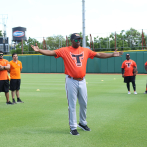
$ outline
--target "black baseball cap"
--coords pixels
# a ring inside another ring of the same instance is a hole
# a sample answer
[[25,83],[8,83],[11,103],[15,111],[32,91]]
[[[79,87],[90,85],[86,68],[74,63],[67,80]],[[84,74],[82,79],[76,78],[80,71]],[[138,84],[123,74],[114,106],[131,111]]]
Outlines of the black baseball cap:
[[130,56],[130,54],[126,54],[126,56]]
[[76,39],[82,39],[82,37],[79,37],[81,36],[77,33],[73,33],[70,38],[71,40]]

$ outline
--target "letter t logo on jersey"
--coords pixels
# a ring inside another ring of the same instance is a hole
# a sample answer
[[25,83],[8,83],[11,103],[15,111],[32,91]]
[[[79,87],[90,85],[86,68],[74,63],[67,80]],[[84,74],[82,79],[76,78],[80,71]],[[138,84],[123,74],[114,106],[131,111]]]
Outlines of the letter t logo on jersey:
[[82,65],[82,61],[84,57],[84,52],[83,52],[80,54],[74,54],[70,52],[70,54],[73,60],[75,60],[76,66],[81,67]]
[[126,64],[129,69],[132,62],[129,62],[127,63]]

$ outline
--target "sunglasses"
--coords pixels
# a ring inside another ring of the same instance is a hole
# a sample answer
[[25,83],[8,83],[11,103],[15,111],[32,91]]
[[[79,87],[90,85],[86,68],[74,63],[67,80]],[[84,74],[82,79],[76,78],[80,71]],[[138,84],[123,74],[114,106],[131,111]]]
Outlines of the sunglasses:
[[76,42],[80,41],[79,42],[82,40],[78,39],[74,39],[75,43]]
[[0,54],[0,56],[3,56],[3,54]]

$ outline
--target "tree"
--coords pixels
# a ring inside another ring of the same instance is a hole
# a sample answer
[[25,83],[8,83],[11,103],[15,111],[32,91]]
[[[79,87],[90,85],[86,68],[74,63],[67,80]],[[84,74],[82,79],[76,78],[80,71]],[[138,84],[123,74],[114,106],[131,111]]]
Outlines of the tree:
[[24,43],[23,41],[24,45],[23,43],[24,49],[24,53],[25,51],[28,52],[30,54],[39,54],[33,50],[31,46],[32,45],[36,45],[37,42],[38,47],[41,48],[43,47],[41,43],[35,39],[30,37],[29,38],[27,41],[27,42]]
[[46,39],[46,43],[47,49],[52,50],[53,50],[66,46],[66,41],[64,37],[60,35],[56,36],[48,37]]
[[130,28],[130,30],[126,32],[125,37],[126,40],[125,40],[128,44],[129,47],[133,49],[139,49],[139,46],[138,48],[140,41],[141,43],[141,33],[140,33],[136,30],[132,28]]
[[0,36],[4,36],[2,34],[2,30],[0,30]]
[[[20,54],[22,54],[22,42],[19,42],[15,47],[15,49],[11,50],[11,54],[15,53]],[[29,54],[28,49],[28,47],[25,41],[23,41],[23,53],[25,54]]]
[[[115,47],[119,50],[124,50],[137,49],[142,48],[142,34],[140,33],[136,30],[132,28],[131,29],[125,32],[123,29],[119,34],[112,33],[107,37],[99,37],[101,36],[94,37],[94,41],[93,42],[95,51],[96,50],[103,50],[107,51],[114,50],[115,48]],[[61,35],[47,37],[45,41],[46,43],[46,48],[49,50],[54,50],[63,47],[67,46],[71,46],[71,41],[70,39],[71,33],[66,39]],[[37,52],[33,52],[35,51],[31,48],[31,44],[34,45],[37,43],[40,49],[43,49],[43,39],[40,43],[38,40],[29,37],[28,41],[26,43],[24,40],[23,45],[23,53],[32,54],[37,54]],[[15,52],[21,53],[21,44],[20,42],[17,46],[16,44],[16,50]],[[86,36],[86,47],[90,47],[89,38],[90,37]],[[146,40],[147,36],[144,34],[143,46],[147,45],[146,44]],[[82,37],[82,32],[79,32],[80,36]],[[82,46],[82,41],[81,39],[80,46]],[[1,32],[0,30],[0,34],[2,34]],[[92,44],[91,47],[92,48],[93,48]]]
[[[31,48],[31,45],[36,45],[36,42],[38,46],[41,47],[42,47],[40,42],[33,38],[30,38],[30,36],[27,42],[25,41],[23,41],[23,54],[40,54],[36,52]],[[11,54],[15,52],[15,53],[20,54],[22,54],[22,42],[19,42],[15,47],[15,49],[11,50]]]
[[[132,28],[130,30],[125,32],[123,29],[119,34],[111,33],[109,37],[104,37],[106,38],[100,37],[98,37],[98,36],[94,38],[94,46],[97,51],[97,49],[114,50],[115,48],[115,47],[119,50],[124,50],[135,49],[139,49],[139,45],[140,47],[142,42],[141,34],[136,30]],[[144,35],[145,37],[143,38],[146,38],[146,36]]]
[[107,50],[109,47],[109,38],[107,37],[105,38],[97,36],[98,37],[94,37],[94,47],[97,51],[98,47],[100,50]]
[[126,41],[125,42],[125,37],[124,30],[122,30],[120,34],[116,34],[116,48],[119,50],[126,50],[130,49]]

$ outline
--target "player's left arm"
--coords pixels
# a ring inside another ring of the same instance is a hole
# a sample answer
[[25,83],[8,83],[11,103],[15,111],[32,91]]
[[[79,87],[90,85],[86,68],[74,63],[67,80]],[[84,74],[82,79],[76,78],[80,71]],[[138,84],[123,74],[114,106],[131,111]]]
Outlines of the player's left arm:
[[137,72],[138,74],[137,67],[138,66],[134,67],[133,71],[133,75],[136,76]]
[[144,66],[144,67],[147,72],[147,67],[146,62]]
[[135,62],[134,61],[133,73],[133,74],[135,77],[138,72],[137,69],[137,66]]
[[95,57],[100,58],[106,58],[117,57],[121,57],[122,54],[123,56],[123,52],[122,51],[118,52],[117,53],[117,49],[112,53],[97,53],[95,56]]
[[124,68],[120,68],[122,69],[122,77],[124,78],[125,77],[124,74]]
[[20,62],[20,74],[22,70],[22,62]]
[[146,65],[144,66],[146,71],[147,71],[147,66]]

